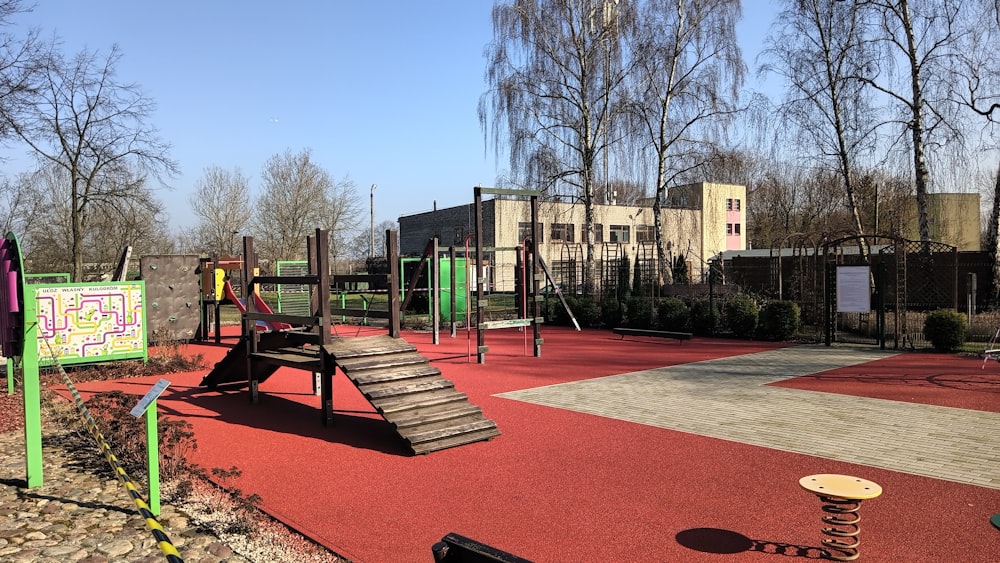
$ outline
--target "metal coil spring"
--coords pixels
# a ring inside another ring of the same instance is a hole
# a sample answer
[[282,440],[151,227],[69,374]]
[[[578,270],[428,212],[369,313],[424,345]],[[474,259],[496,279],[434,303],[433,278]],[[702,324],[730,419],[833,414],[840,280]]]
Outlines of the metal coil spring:
[[823,545],[829,547],[829,551],[824,551],[823,555],[827,558],[839,561],[852,561],[858,558],[860,541],[859,537],[861,516],[857,513],[861,505],[861,500],[850,500],[831,497],[819,496],[820,500],[824,503],[821,509],[827,514],[822,517],[823,523],[830,525],[822,527],[822,533],[833,537],[822,540]]

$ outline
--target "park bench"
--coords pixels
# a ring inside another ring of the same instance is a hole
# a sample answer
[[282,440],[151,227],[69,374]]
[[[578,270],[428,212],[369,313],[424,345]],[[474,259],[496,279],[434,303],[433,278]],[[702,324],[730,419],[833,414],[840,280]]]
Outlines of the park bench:
[[455,533],[449,533],[431,547],[435,563],[531,563],[530,561]]
[[670,338],[676,339],[680,341],[689,340],[694,336],[690,333],[685,332],[667,331],[646,329],[628,328],[620,327],[612,329],[614,333],[621,336],[623,340],[625,336],[640,336],[647,337]]

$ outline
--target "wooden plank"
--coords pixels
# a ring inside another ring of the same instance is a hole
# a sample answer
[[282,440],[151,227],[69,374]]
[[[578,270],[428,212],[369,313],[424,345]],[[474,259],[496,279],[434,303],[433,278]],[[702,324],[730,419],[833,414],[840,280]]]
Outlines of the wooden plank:
[[402,339],[389,337],[384,335],[350,338],[340,338],[324,346],[324,350],[337,360],[369,355],[405,352],[416,352],[416,347]]
[[399,429],[468,417],[482,416],[482,411],[479,407],[467,402],[441,405],[406,412],[394,417],[389,421]]
[[243,314],[243,319],[255,321],[258,320],[280,323],[285,323],[295,325],[307,325],[312,326],[321,324],[321,317],[296,315],[278,314],[273,314],[254,312],[248,312]]
[[391,381],[395,381],[441,374],[439,369],[427,363],[401,367],[393,367],[381,369],[363,370],[351,373],[350,377],[359,387],[362,386]]
[[428,363],[426,358],[414,352],[415,353],[393,354],[386,354],[354,358],[343,360],[339,360],[337,363],[344,371],[350,377],[352,373],[360,370],[381,369],[396,367],[403,368]]
[[451,381],[439,376],[435,376],[412,381],[408,380],[405,382],[390,382],[359,388],[365,396],[371,401],[390,398],[407,396],[430,391],[434,391],[442,389],[451,389],[455,386]]
[[445,449],[464,445],[480,441],[488,440],[500,435],[499,429],[493,428],[491,429],[486,429],[476,432],[452,436],[436,441],[412,444],[411,448],[415,454],[425,454]]
[[394,397],[372,401],[373,406],[388,419],[393,413],[408,411],[439,405],[458,402],[467,400],[467,395],[457,391],[453,388],[449,388],[420,394],[401,397]]
[[484,329],[482,330],[505,328],[520,327],[532,325],[532,319],[506,319],[508,320],[491,321],[480,323],[477,325],[479,329]]
[[272,351],[251,353],[250,356],[252,360],[258,361],[274,365],[281,365],[309,371],[320,371],[320,359],[318,354],[304,353],[285,349]]
[[455,426],[448,426],[441,428],[429,430],[424,430],[418,427],[415,432],[405,432],[401,434],[412,444],[418,444],[424,442],[428,442],[484,430],[496,429],[496,425],[492,420],[486,419],[479,420]]
[[251,283],[255,285],[274,284],[319,285],[319,276],[313,275],[307,275],[305,276],[255,276]]

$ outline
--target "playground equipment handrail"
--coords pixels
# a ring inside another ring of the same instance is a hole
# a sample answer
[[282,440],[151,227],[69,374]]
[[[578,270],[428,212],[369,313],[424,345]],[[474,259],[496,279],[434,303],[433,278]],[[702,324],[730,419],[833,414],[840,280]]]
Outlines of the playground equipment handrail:
[[50,344],[46,341],[53,363],[57,368],[65,383],[73,396],[75,405],[87,429],[96,440],[99,448],[107,460],[119,481],[124,485],[135,504],[138,512],[144,518],[146,526],[152,533],[162,554],[166,556],[168,563],[183,563],[183,560],[163,528],[159,523],[128,474],[119,462],[84,403],[78,391],[60,363]]

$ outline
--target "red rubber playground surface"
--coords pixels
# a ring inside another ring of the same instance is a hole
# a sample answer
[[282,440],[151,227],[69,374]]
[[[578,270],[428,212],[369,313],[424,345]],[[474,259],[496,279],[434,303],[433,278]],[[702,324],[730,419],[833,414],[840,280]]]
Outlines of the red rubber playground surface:
[[[541,358],[534,358],[523,334],[514,330],[490,331],[486,364],[469,363],[466,333],[453,340],[443,333],[439,347],[424,332],[403,334],[497,424],[503,434],[493,440],[414,457],[343,375],[335,376],[336,422],[324,428],[308,373],[284,368],[261,385],[262,402],[251,406],[246,390],[211,391],[197,387],[205,372],[170,375],[171,385],[159,402],[161,415],[183,418],[193,425],[198,442],[194,460],[206,468],[237,466],[243,474],[233,486],[262,497],[262,509],[354,562],[432,562],[431,544],[453,531],[534,561],[747,562],[819,558],[821,516],[818,500],[797,485],[800,477],[817,473],[842,473],[874,480],[886,492],[863,505],[862,560],[892,562],[1000,562],[1000,531],[990,526],[989,516],[1000,511],[1000,491],[716,439],[496,397],[497,393],[772,349],[772,344],[698,338],[681,344],[671,340],[620,339],[607,331],[574,331],[545,327]],[[1000,366],[968,357],[912,353],[783,382],[785,386],[1000,413]],[[115,388],[141,396],[157,378],[82,384],[83,393]],[[213,363],[226,354],[226,346],[189,345]]]

